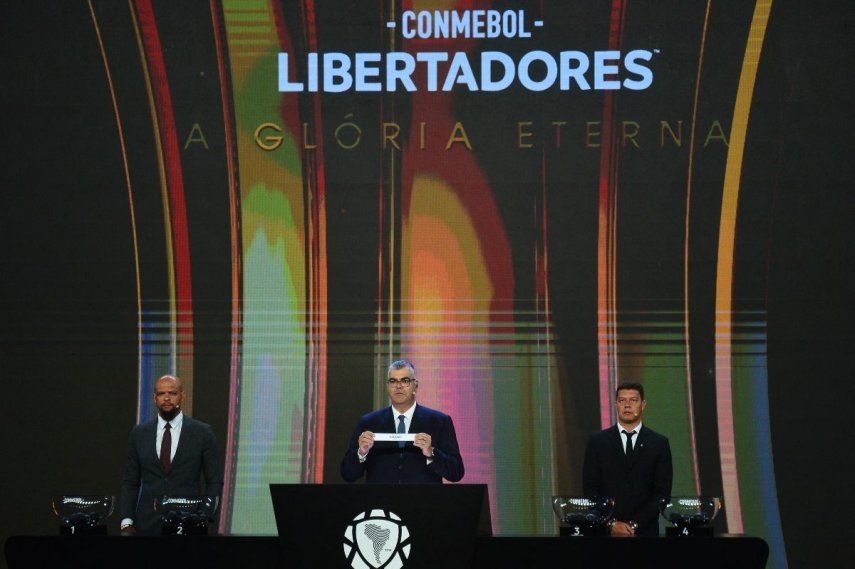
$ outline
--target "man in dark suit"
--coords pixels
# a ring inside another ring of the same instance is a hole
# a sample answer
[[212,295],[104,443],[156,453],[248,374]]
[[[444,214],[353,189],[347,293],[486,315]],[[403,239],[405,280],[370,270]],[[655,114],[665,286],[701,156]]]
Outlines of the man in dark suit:
[[154,500],[162,495],[183,496],[200,496],[200,474],[204,474],[205,484],[204,495],[219,497],[224,486],[217,442],[210,426],[183,414],[181,408],[183,390],[180,378],[167,374],[155,382],[154,399],[158,412],[157,418],[134,427],[129,438],[127,456],[124,468],[121,495],[122,535],[158,535],[160,531],[159,515],[154,512]]
[[659,500],[670,497],[672,482],[672,458],[668,439],[642,424],[642,416],[647,403],[644,398],[644,389],[640,383],[626,382],[620,384],[616,391],[617,424],[609,428],[594,434],[588,440],[584,459],[583,480],[584,493],[588,496],[614,497],[615,501],[614,517],[610,524],[610,532],[612,536],[658,535]]
[[[404,483],[441,483],[443,478],[452,482],[458,482],[464,476],[464,468],[452,420],[448,415],[417,404],[415,400],[418,387],[414,365],[406,360],[398,360],[389,365],[387,384],[391,405],[361,417],[348,445],[341,467],[341,476],[348,482],[354,482],[364,475],[367,483],[399,484]],[[375,441],[375,433],[393,434],[415,433],[413,442]]]

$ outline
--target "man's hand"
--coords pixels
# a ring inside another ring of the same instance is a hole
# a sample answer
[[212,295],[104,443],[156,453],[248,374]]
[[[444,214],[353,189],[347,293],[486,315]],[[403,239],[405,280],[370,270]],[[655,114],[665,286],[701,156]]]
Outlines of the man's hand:
[[374,444],[374,433],[369,431],[364,431],[360,436],[358,440],[359,455],[366,456]]
[[124,536],[132,536],[136,534],[136,529],[134,525],[128,525],[121,529],[121,535]]
[[430,435],[426,433],[419,433],[415,435],[414,445],[422,450],[423,455],[428,458],[433,458],[433,454],[432,439]]
[[615,521],[611,526],[610,531],[610,535],[616,537],[630,537],[635,535],[635,533],[631,526],[628,523],[620,521]]

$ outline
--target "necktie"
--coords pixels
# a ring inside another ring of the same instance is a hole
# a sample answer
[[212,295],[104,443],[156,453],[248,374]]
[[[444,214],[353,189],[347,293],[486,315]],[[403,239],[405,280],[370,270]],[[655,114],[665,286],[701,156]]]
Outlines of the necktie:
[[[397,433],[406,434],[405,416],[400,414],[398,418],[399,422],[397,429]],[[402,448],[406,445],[404,441],[399,441],[398,444],[399,447]]]
[[160,455],[160,459],[164,473],[168,472],[171,462],[171,425],[167,422],[164,428],[164,431],[161,443]]
[[636,433],[635,431],[627,432],[625,430],[621,432],[623,432],[627,437],[625,453],[627,458],[631,459],[634,451],[632,442],[632,438]]

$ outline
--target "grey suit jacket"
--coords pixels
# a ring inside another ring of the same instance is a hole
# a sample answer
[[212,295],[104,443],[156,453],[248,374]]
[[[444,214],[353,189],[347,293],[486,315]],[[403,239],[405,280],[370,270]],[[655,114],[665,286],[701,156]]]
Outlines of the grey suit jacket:
[[[212,430],[208,424],[193,419],[185,414],[176,452],[168,472],[164,473],[160,460],[156,452],[156,440],[157,418],[135,426],[130,433],[126,461],[124,467],[121,494],[121,518],[132,518],[138,533],[144,535],[156,535],[160,533],[159,515],[154,512],[154,500],[161,495],[207,495],[219,497],[223,487],[223,476],[218,445]],[[200,487],[200,474],[204,474],[205,488]]]

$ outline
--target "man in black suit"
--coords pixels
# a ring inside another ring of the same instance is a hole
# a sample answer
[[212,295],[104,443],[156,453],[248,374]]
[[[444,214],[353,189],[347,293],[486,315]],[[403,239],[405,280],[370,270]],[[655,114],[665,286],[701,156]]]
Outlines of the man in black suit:
[[646,404],[643,387],[640,383],[626,382],[620,384],[616,391],[617,424],[609,428],[594,434],[588,440],[584,459],[583,480],[584,493],[588,496],[615,497],[614,517],[610,524],[610,532],[612,536],[658,535],[658,517],[660,500],[670,496],[672,483],[672,458],[668,439],[641,424]]
[[210,426],[183,414],[181,408],[183,389],[180,378],[166,374],[155,382],[154,399],[158,412],[157,418],[134,427],[130,434],[121,490],[122,535],[156,535],[160,533],[159,515],[154,512],[154,499],[163,495],[182,496],[200,496],[200,474],[204,474],[206,495],[219,498],[223,484],[218,445]]
[[[417,404],[415,400],[418,386],[414,364],[406,360],[398,360],[389,365],[387,384],[391,405],[361,417],[348,445],[341,467],[341,476],[348,482],[354,482],[364,475],[367,483],[399,484],[404,483],[441,483],[443,478],[452,482],[458,482],[464,476],[464,468],[452,420],[448,415]],[[375,433],[415,433],[413,442],[375,441]]]

